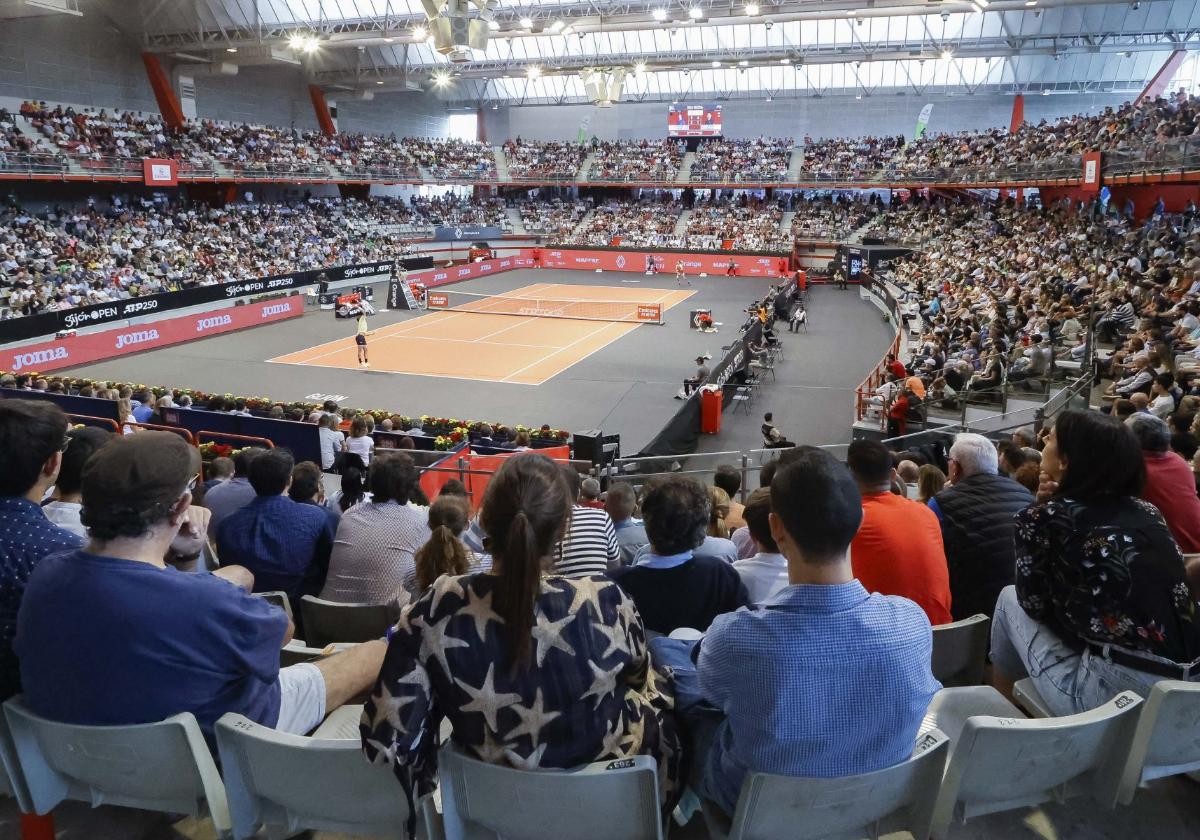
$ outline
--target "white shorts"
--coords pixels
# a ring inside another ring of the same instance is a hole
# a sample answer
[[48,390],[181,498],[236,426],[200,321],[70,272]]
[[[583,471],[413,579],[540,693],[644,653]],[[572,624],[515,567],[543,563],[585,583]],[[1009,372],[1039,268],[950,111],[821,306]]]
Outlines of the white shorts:
[[324,720],[326,711],[326,685],[321,671],[312,663],[301,663],[280,669],[278,679],[281,690],[279,717],[275,729],[279,731],[299,735],[305,735],[317,727]]

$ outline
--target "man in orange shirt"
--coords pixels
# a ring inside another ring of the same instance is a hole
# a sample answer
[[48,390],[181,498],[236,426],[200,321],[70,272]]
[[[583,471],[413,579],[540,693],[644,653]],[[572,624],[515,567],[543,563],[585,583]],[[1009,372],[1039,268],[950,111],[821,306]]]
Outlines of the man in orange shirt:
[[905,597],[922,606],[932,626],[952,622],[949,575],[939,522],[935,514],[925,505],[892,493],[891,488],[896,476],[890,451],[882,443],[860,440],[849,444],[847,464],[854,476],[862,495],[863,521],[851,545],[851,561],[854,574],[868,591]]

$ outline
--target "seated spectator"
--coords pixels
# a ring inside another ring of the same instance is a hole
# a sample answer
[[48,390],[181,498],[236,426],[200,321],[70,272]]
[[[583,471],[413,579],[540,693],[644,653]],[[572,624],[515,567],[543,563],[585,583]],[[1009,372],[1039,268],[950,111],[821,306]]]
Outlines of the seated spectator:
[[338,429],[337,415],[333,413],[323,413],[318,421],[321,452],[321,468],[325,471],[332,471],[337,457],[343,450],[345,443],[345,434]]
[[232,479],[235,471],[233,459],[224,456],[215,458],[206,464],[204,472],[209,477],[203,482],[206,496],[215,487]]
[[1027,461],[1023,448],[1009,439],[1003,439],[996,444],[998,456],[998,473],[1010,477]]
[[1200,499],[1196,495],[1194,477],[1189,463],[1170,449],[1170,428],[1164,421],[1150,414],[1137,413],[1125,421],[1140,445],[1144,463],[1145,475],[1144,487],[1138,496],[1156,507],[1163,517],[1181,551],[1185,554],[1200,553]]
[[920,503],[928,505],[929,501],[942,491],[946,484],[946,476],[938,466],[931,464],[925,464],[920,467],[918,475],[918,488],[917,499]]
[[1040,463],[1031,461],[1027,461],[1011,476],[1016,482],[1035,495],[1040,483]]
[[694,556],[694,551],[703,544],[710,517],[710,497],[701,484],[689,478],[672,476],[654,486],[646,495],[641,508],[650,545],[649,552],[642,555],[636,565],[612,572],[611,577],[632,597],[648,629],[666,635],[679,628],[691,628],[704,632],[715,617],[750,603],[746,590],[730,563],[720,559]]
[[919,495],[920,466],[914,461],[905,459],[900,461],[896,466],[896,472],[898,480],[903,485],[905,498],[916,499]]
[[245,448],[234,453],[233,460],[234,470],[232,479],[211,488],[205,495],[204,504],[212,513],[209,526],[209,536],[215,538],[217,530],[227,517],[251,502],[257,495],[248,478],[249,467],[252,461],[265,450],[258,448]]
[[264,450],[250,461],[247,479],[257,495],[248,504],[228,515],[216,531],[218,553],[224,563],[237,563],[247,568],[255,576],[255,592],[285,591],[292,602],[294,614],[299,614],[299,599],[306,594],[317,594],[325,580],[333,539],[333,529],[325,513],[312,505],[296,503],[286,495],[291,483],[294,459],[288,451],[281,449]]
[[415,554],[430,538],[427,509],[410,503],[418,490],[419,475],[410,455],[381,452],[372,462],[368,475],[371,498],[346,510],[338,527],[329,564],[329,571],[320,598],[342,603],[391,604],[401,606],[409,600],[409,588],[415,589]]
[[336,472],[340,474],[340,488],[332,497],[328,498],[326,504],[344,513],[357,504],[370,500],[370,494],[367,490],[368,470],[362,459],[354,453],[342,452],[338,457],[336,463]]
[[922,609],[905,598],[868,593],[854,578],[848,550],[862,516],[861,499],[848,469],[826,452],[810,449],[776,472],[771,484],[770,530],[788,564],[790,584],[766,602],[764,609],[743,610],[717,617],[700,643],[697,662],[698,690],[688,694],[687,670],[695,653],[673,639],[656,639],[652,644],[655,660],[677,667],[677,706],[687,712],[701,698],[725,714],[714,733],[709,726],[694,726],[694,758],[699,778],[698,793],[732,815],[746,774],[756,772],[803,777],[833,777],[871,772],[907,760],[931,698],[940,686],[931,673],[932,633]]
[[744,505],[736,500],[741,487],[741,472],[736,468],[727,464],[717,466],[714,476],[714,485],[724,491],[729,499],[729,507],[728,512],[723,521],[731,533],[746,524],[743,514]]
[[965,433],[956,436],[949,455],[949,485],[927,503],[940,520],[944,548],[950,574],[951,606],[954,621],[978,614],[991,615],[1000,591],[1013,581],[1015,560],[1013,553],[1013,515],[1033,503],[1033,494],[1010,478],[998,474],[998,454],[991,441],[979,434]]
[[992,626],[991,652],[996,686],[1009,692],[1013,680],[1029,676],[1054,716],[1084,712],[1108,702],[1117,693],[1129,689],[1144,697],[1159,679],[1199,679],[1187,671],[1200,655],[1200,629],[1181,554],[1161,513],[1140,498],[1146,475],[1143,454],[1130,428],[1095,411],[1060,412],[1043,449],[1043,477],[1038,503],[1017,514],[1017,583],[1002,590]]
[[558,559],[554,567],[554,574],[570,578],[580,578],[605,574],[608,570],[619,567],[621,554],[612,521],[604,510],[588,507],[579,503],[582,481],[578,472],[567,463],[560,466],[574,501],[569,526],[559,547]]
[[858,440],[851,443],[847,452],[847,462],[862,497],[863,518],[851,545],[851,560],[854,576],[868,592],[906,597],[922,607],[932,626],[952,622],[949,573],[943,548],[941,529],[936,516],[929,507],[890,492],[895,476],[890,449],[876,441]]
[[637,498],[633,487],[626,482],[615,482],[610,485],[605,497],[605,509],[612,521],[621,555],[621,566],[628,566],[633,564],[637,555],[649,542],[643,522],[633,517],[637,507]]
[[412,579],[405,581],[406,588],[418,597],[426,593],[436,580],[443,575],[458,576],[489,570],[491,566],[491,558],[486,555],[477,555],[464,545],[461,538],[469,523],[470,511],[465,499],[452,495],[441,494],[429,507],[428,524],[431,534],[429,541],[416,552]]
[[751,493],[744,508],[747,527],[755,549],[753,556],[735,561],[733,565],[746,589],[751,603],[756,606],[763,604],[789,584],[787,562],[781,553],[770,531],[769,517],[771,513],[769,488],[761,487]]
[[600,482],[595,478],[590,476],[581,480],[580,499],[579,504],[582,506],[601,510],[605,509],[604,502],[600,499],[601,493],[601,489]]
[[82,479],[83,521],[92,537],[88,547],[46,558],[30,579],[20,613],[16,647],[20,660],[25,701],[35,713],[53,720],[82,725],[124,725],[156,722],[183,711],[193,713],[212,747],[213,723],[226,712],[237,712],[261,724],[295,734],[309,733],[328,713],[368,689],[386,653],[383,642],[369,642],[337,656],[280,670],[279,650],[291,637],[292,627],[283,611],[213,575],[180,573],[162,560],[185,521],[200,464],[199,453],[171,432],[148,432],[114,439],[88,461]]
[[532,454],[507,459],[488,483],[480,517],[493,549],[494,570],[462,577],[442,576],[402,617],[394,629],[376,687],[365,708],[361,726],[363,749],[373,763],[391,765],[410,802],[435,788],[440,723],[449,721],[453,745],[478,760],[526,769],[563,768],[645,754],[656,758],[663,808],[669,814],[677,798],[681,752],[673,711],[673,684],[669,674],[653,669],[646,648],[646,634],[636,609],[618,586],[602,578],[575,580],[547,574],[576,499],[559,468],[546,457]]
[[292,480],[287,492],[290,499],[295,502],[315,506],[324,513],[332,529],[335,533],[341,518],[339,511],[326,505],[323,475],[322,471],[313,461],[304,461],[295,465],[292,472]]
[[70,447],[67,417],[57,405],[48,401],[0,399],[0,452],[4,453],[4,466],[0,473],[0,629],[0,701],[21,692],[21,685],[17,659],[12,647],[17,628],[18,610],[31,575],[46,555],[80,548],[86,543],[82,537],[50,522],[39,504],[58,478],[64,455]]
[[81,482],[84,465],[90,456],[112,439],[112,433],[102,428],[84,426],[72,429],[66,434],[69,442],[62,454],[60,471],[54,483],[54,491],[50,501],[42,505],[42,511],[50,521],[86,540],[87,533],[80,519],[81,501]]

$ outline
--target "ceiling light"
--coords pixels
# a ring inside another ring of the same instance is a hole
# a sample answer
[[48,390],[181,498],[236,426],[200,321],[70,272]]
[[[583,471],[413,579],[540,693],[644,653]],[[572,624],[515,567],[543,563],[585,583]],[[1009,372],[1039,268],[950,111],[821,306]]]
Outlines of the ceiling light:
[[531,65],[526,70],[526,74],[528,78],[533,79],[540,77],[542,70],[540,66],[536,65]]
[[522,17],[519,22],[519,25],[524,29],[531,29],[533,25],[533,20],[529,17]]
[[1047,89],[1043,89],[1042,92],[1042,96],[1046,96],[1050,95],[1051,91]]
[[561,31],[565,26],[565,22],[561,20],[556,20],[550,25],[549,30],[552,33],[557,33]]
[[412,29],[412,37],[414,41],[419,42],[426,39],[428,32],[425,26],[419,25]]
[[641,61],[634,64],[634,72],[640,74],[645,71],[647,66],[645,62]]
[[393,42],[394,40],[395,39],[389,36],[383,38],[384,42],[389,44]]
[[574,28],[573,25],[569,25],[562,29],[561,35],[565,36],[574,32]]
[[988,7],[988,0],[969,0],[970,5],[974,8],[976,12],[982,13]]
[[652,12],[652,16],[654,20],[661,22],[666,20],[668,15],[667,11],[662,8],[655,8]]
[[1033,7],[1037,5],[1038,0],[1026,0],[1025,5],[1027,7]]
[[789,58],[785,57],[779,60],[780,65],[785,65],[789,64],[791,60]]
[[311,36],[301,37],[301,49],[306,53],[311,53],[317,50],[320,44],[320,43],[316,36]]
[[953,54],[950,49],[946,49],[941,52],[940,56],[941,60],[945,61],[949,61],[953,58]]
[[748,67],[750,63],[748,60],[742,60],[738,61],[738,65],[741,67]]
[[704,17],[704,11],[699,7],[692,6],[688,10],[688,17],[694,20],[698,20]]
[[773,99],[770,95],[765,98],[765,102],[769,103],[773,101]]
[[295,34],[290,36],[289,37],[287,42],[290,49],[299,50],[303,48],[306,39],[301,35]]
[[449,74],[445,72],[438,72],[432,75],[432,80],[435,85],[440,87],[449,84],[451,80],[451,78]]
[[488,21],[488,27],[490,31],[499,31],[501,27],[499,21],[493,19]]
[[717,60],[715,60],[711,62],[711,66],[714,68],[720,68],[721,66],[721,62]]
[[848,11],[848,16],[853,17],[857,16],[858,12],[857,10],[853,9]]
[[855,100],[860,100],[862,99],[862,95],[861,94],[857,94],[855,98],[857,99]]
[[235,47],[228,47],[227,49],[226,47],[226,52],[231,53],[237,53],[238,49]]
[[750,16],[755,16],[759,14],[760,9],[758,3],[747,3],[745,7],[745,13]]
[[380,86],[384,84],[384,82],[382,81],[376,81],[376,85],[378,85]]
[[498,104],[494,104],[490,107],[492,107],[492,110],[498,110],[499,106]]

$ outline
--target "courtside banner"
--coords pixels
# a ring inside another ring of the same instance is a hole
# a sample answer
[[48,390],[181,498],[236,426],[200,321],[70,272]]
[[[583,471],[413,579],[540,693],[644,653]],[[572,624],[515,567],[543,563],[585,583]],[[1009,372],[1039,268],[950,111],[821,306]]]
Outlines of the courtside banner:
[[325,280],[331,282],[390,274],[392,262],[373,262],[299,271],[283,275],[205,286],[52,312],[0,321],[0,343],[53,335],[61,331],[77,329],[220,301],[303,288]]
[[536,262],[532,255],[532,251],[526,252],[527,249],[522,249],[521,255],[512,256],[417,272],[409,272],[406,276],[408,283],[419,283],[429,288],[470,279],[476,277],[499,273],[521,268],[535,267]]
[[301,316],[304,312],[303,298],[298,294],[264,301],[146,323],[33,344],[22,347],[0,350],[0,370],[17,373],[34,371],[44,373],[181,343],[237,330]]
[[778,277],[788,273],[787,258],[778,256],[671,252],[652,252],[633,250],[592,250],[539,248],[534,250],[542,268],[644,272],[651,270],[651,265],[659,273],[674,275],[678,263],[682,262],[684,273],[691,275],[705,273],[711,276],[724,276],[732,259],[736,276]]

